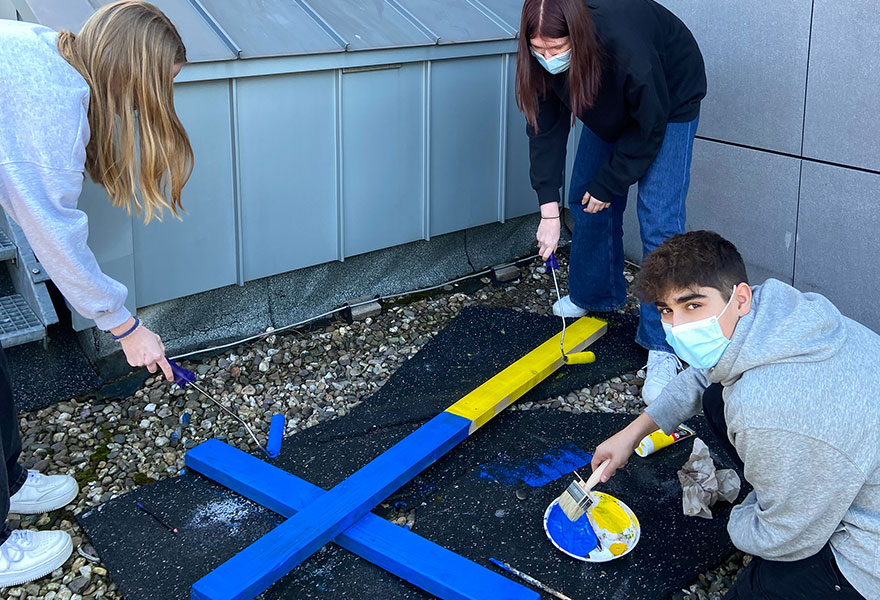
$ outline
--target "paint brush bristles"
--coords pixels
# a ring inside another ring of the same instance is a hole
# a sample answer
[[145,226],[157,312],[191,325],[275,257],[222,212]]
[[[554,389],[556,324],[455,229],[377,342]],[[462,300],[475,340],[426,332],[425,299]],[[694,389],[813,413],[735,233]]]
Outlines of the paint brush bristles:
[[559,506],[571,521],[576,521],[581,518],[584,514],[594,504],[594,498],[589,492],[599,481],[603,472],[611,460],[607,458],[590,476],[585,482],[576,471],[575,473],[577,480],[571,482],[567,489],[558,499]]

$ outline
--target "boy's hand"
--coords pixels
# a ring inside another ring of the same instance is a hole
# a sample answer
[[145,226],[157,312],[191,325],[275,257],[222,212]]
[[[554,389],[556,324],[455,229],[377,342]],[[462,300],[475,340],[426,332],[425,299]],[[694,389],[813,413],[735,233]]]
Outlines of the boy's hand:
[[657,429],[657,425],[647,413],[643,413],[625,428],[603,442],[596,448],[590,465],[594,471],[607,459],[611,460],[600,478],[603,483],[608,481],[615,473],[617,469],[626,466],[630,457],[642,439],[647,435]]

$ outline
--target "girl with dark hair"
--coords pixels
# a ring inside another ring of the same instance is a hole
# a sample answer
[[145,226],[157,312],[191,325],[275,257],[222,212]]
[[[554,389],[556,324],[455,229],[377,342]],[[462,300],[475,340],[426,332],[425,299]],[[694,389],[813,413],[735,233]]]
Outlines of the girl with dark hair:
[[[622,222],[629,187],[638,181],[638,215],[645,256],[671,235],[684,232],[685,208],[693,143],[698,123],[700,103],[706,92],[705,68],[699,48],[688,28],[672,13],[652,0],[526,0],[523,7],[517,64],[517,104],[526,117],[530,148],[530,177],[541,207],[541,221],[536,235],[541,256],[546,260],[556,248],[560,233],[559,189],[563,184],[568,133],[576,116],[583,124],[569,189],[569,204],[575,223],[570,257],[569,294],[552,306],[555,314],[573,318],[591,312],[606,312],[623,307],[626,299]],[[666,341],[657,307],[642,303],[637,342],[649,350],[646,380],[641,395],[650,404],[682,366]]]

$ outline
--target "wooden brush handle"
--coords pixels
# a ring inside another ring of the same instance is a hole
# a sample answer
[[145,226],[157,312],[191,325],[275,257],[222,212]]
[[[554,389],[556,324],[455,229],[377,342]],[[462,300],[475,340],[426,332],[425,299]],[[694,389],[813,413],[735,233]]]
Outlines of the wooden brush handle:
[[610,458],[602,462],[598,468],[592,473],[583,486],[586,492],[587,491],[591,490],[600,480],[602,474],[610,462]]

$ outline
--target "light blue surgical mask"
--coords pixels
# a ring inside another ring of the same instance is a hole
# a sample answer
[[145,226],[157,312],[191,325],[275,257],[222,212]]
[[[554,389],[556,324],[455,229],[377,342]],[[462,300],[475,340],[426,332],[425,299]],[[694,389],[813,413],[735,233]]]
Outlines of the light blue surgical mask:
[[531,53],[546,70],[554,75],[567,70],[570,66],[571,54],[571,48],[561,53],[554,55],[547,59],[533,49],[531,49]]
[[730,299],[719,315],[675,326],[662,322],[666,340],[673,349],[678,357],[692,366],[703,369],[708,369],[713,367],[717,364],[730,342],[721,329],[719,319],[729,307],[734,299],[735,287]]

